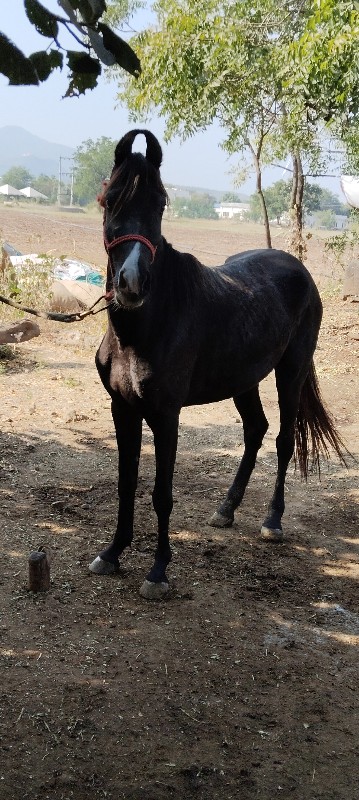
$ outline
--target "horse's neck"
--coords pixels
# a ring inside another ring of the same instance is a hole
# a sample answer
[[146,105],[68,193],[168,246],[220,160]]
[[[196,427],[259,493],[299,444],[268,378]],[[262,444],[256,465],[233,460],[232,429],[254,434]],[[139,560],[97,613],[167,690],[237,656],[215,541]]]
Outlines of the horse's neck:
[[149,295],[142,307],[135,311],[127,311],[122,308],[110,313],[110,317],[112,326],[122,347],[132,346],[136,349],[146,350],[151,348],[151,343],[161,337],[165,338],[176,331],[176,320],[185,315],[190,315],[195,293],[201,285],[203,268],[195,258],[190,255],[182,253],[176,250],[163,238],[157,252],[157,256],[153,266],[152,285]]
[[110,312],[110,324],[122,348],[131,347],[137,350],[146,339],[145,331],[147,327],[145,323],[145,315],[142,308],[131,312],[121,308]]

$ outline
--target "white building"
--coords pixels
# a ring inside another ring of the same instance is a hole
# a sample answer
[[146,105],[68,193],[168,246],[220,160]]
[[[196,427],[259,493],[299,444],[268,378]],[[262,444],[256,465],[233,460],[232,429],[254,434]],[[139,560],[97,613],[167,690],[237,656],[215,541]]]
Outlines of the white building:
[[231,219],[236,216],[241,220],[245,219],[250,210],[250,206],[248,203],[232,202],[222,202],[214,204],[214,209],[220,219]]

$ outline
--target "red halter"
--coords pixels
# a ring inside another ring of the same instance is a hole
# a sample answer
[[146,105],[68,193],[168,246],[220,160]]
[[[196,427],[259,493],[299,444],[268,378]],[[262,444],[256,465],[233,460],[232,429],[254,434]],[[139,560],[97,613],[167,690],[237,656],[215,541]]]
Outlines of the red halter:
[[[110,250],[119,244],[128,241],[138,241],[147,246],[151,253],[151,265],[155,258],[157,247],[152,244],[148,239],[140,234],[129,234],[120,236],[109,242],[106,237],[105,230],[106,209],[104,207],[104,216],[103,220],[104,230],[104,243],[105,249],[108,255],[109,266],[112,274],[112,280],[114,277],[114,270],[113,268]],[[113,288],[106,292],[105,297],[109,300],[113,298],[114,294]]]
[[126,234],[128,235],[123,235],[116,238],[109,243],[104,235],[104,243],[106,251],[110,257],[109,251],[114,247],[119,244],[128,241],[138,241],[147,246],[151,253],[152,258],[150,263],[153,263],[156,254],[157,246],[155,246],[145,237],[139,234]]

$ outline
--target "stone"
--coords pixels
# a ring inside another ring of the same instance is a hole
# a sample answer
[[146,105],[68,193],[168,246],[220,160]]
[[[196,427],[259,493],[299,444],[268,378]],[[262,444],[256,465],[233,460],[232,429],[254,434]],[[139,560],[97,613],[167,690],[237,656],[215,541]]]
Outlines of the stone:
[[347,267],[344,278],[343,289],[343,300],[345,300],[349,297],[359,299],[359,259],[350,261]]
[[41,332],[39,325],[31,320],[23,319],[22,321],[6,324],[0,324],[0,345],[5,344],[18,344],[39,336]]

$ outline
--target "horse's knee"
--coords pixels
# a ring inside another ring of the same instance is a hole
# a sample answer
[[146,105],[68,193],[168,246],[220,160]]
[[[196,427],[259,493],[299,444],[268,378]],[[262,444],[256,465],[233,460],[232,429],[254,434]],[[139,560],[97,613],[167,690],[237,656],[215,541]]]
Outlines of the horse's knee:
[[257,450],[261,447],[264,437],[268,430],[269,424],[265,416],[263,416],[256,420],[255,425],[247,426],[244,429],[244,443],[247,448],[252,448]]
[[160,491],[154,489],[152,496],[153,507],[157,517],[167,516],[169,517],[172,511],[173,505],[173,500],[172,491],[163,489]]

